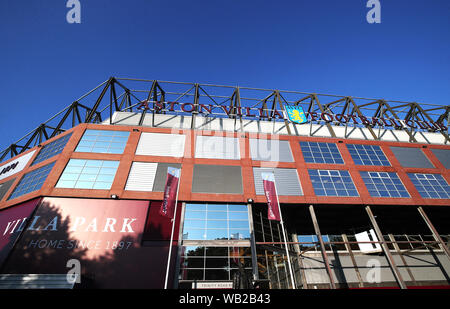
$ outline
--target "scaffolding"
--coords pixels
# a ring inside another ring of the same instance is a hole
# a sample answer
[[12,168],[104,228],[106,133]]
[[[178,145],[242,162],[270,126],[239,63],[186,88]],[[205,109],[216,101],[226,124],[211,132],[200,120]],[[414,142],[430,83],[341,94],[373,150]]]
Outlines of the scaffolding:
[[[337,137],[332,126],[366,127],[375,140],[380,140],[380,130],[394,125],[393,128],[405,131],[411,143],[418,143],[413,132],[439,132],[444,138],[445,142],[450,142],[448,129],[450,117],[450,105],[443,105],[327,94],[221,85],[111,77],[74,101],[52,117],[0,152],[0,162],[10,157],[11,158],[81,123],[103,123],[108,120],[111,124],[114,112],[136,112],[141,113],[139,124],[141,126],[146,114],[172,114],[176,115],[189,113],[192,117],[190,127],[195,128],[196,118],[202,114],[212,117],[234,119],[236,123],[250,117],[255,117],[269,121],[285,122],[289,134],[288,120],[282,115],[285,111],[285,106],[300,106],[309,114],[331,114],[346,117],[372,117],[373,122],[354,123],[323,119],[331,137]],[[418,123],[418,127],[397,126],[401,121]],[[182,108],[182,104],[189,106],[189,110]],[[391,119],[391,123],[386,123],[386,119]]]

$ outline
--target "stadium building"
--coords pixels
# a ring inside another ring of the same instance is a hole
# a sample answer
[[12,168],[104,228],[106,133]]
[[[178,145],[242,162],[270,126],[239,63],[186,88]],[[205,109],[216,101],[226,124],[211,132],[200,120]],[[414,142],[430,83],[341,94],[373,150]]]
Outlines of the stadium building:
[[[107,288],[164,288],[167,276],[168,288],[249,288],[292,289],[365,288],[448,288],[450,281],[450,185],[449,106],[356,97],[240,87],[118,78],[109,78],[0,153],[0,287],[39,286],[55,287],[64,284],[66,274],[79,274],[74,287]],[[181,169],[175,221],[159,214],[169,167]],[[261,175],[264,171],[273,173],[283,221],[268,220],[268,207]]]

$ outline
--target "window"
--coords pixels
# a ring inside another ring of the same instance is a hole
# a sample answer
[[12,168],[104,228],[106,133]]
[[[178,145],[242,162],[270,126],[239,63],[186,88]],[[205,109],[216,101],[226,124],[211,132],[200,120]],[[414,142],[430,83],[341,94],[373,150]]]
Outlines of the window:
[[100,189],[109,190],[113,182],[119,163],[119,161],[87,160],[74,159],[70,159],[56,186],[58,188],[96,189]]
[[390,197],[394,198],[399,197],[406,198],[410,197],[408,193],[403,184],[396,173],[392,172],[365,172],[361,171],[360,173],[363,180],[369,192],[372,197]]
[[241,166],[212,165],[200,164],[195,164],[194,167],[192,183],[192,193],[210,193],[233,194],[243,194],[243,188]]
[[448,149],[431,149],[432,152],[444,166],[446,169],[450,169],[450,150]]
[[129,136],[129,132],[125,131],[119,131],[97,130],[86,130],[75,151],[78,152],[87,152],[104,153],[121,154],[124,150]]
[[344,162],[336,144],[332,143],[314,142],[299,142],[303,153],[304,159],[306,163],[315,163],[338,164],[344,164]]
[[250,231],[248,213],[248,209],[246,205],[223,204],[186,204],[183,231],[183,240],[241,240],[250,238]]
[[223,159],[240,160],[239,142],[238,138],[215,136],[196,136],[195,155],[196,158]]
[[353,160],[356,165],[364,165],[385,166],[390,166],[390,163],[382,151],[380,146],[370,145],[347,144],[347,147],[351,156]]
[[7,192],[13,184],[16,179],[16,177],[5,182],[0,184],[0,200],[2,200],[4,196],[5,196]]
[[168,167],[181,168],[181,164],[171,163],[162,163],[140,162],[133,162],[130,170],[125,188],[125,190],[142,191],[149,191],[163,192],[165,187],[167,176]]
[[293,162],[293,159],[289,143],[290,142],[285,140],[271,139],[250,139],[250,150],[251,156],[253,160],[265,161],[288,162]]
[[238,263],[248,272],[251,274],[252,268],[251,251],[250,247],[221,247],[187,246],[182,248],[180,275],[180,280],[231,280],[234,272],[238,271],[239,267]]
[[183,157],[184,153],[185,135],[179,134],[152,133],[151,133],[145,132],[141,134],[136,151],[136,155],[164,156],[177,157]]
[[58,154],[60,154],[66,145],[72,134],[73,133],[70,133],[44,146],[37,155],[32,164],[33,165],[44,161]]
[[272,172],[274,173],[276,189],[279,196],[299,196],[303,195],[302,189],[300,183],[296,169],[280,168],[267,168],[253,167],[254,182],[255,186],[255,190],[257,195],[264,195],[263,181],[262,180],[261,173],[266,172]]
[[49,164],[34,170],[24,175],[16,187],[11,195],[8,200],[10,200],[40,189],[42,186],[55,163],[53,162]]
[[412,173],[408,173],[408,175],[418,191],[422,198],[439,199],[450,199],[450,187],[444,178],[439,174],[426,174]]
[[435,168],[428,159],[420,148],[406,147],[390,147],[391,150],[396,158],[403,167],[431,168]]
[[316,195],[319,196],[337,196],[348,197],[359,196],[355,186],[350,175],[348,171],[336,170],[308,170],[313,187]]

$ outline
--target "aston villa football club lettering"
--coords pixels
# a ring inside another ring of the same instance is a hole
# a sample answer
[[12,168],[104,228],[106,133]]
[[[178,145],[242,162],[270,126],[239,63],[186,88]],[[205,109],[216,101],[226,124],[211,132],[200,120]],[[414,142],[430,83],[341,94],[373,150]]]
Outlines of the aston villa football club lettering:
[[449,129],[441,122],[407,119],[402,120],[389,118],[366,117],[362,115],[346,114],[340,114],[308,112],[304,112],[301,106],[295,106],[285,105],[286,113],[282,111],[275,109],[269,115],[269,110],[261,108],[241,107],[233,107],[221,105],[205,104],[199,104],[196,106],[192,103],[168,102],[153,102],[145,100],[136,105],[137,110],[161,112],[159,111],[178,112],[191,114],[218,115],[237,116],[251,118],[256,120],[273,119],[287,120],[296,124],[304,124],[309,122],[324,123],[337,123],[345,125],[363,125],[369,127],[390,127],[399,130],[407,128],[427,130],[432,132],[437,131],[446,131]]

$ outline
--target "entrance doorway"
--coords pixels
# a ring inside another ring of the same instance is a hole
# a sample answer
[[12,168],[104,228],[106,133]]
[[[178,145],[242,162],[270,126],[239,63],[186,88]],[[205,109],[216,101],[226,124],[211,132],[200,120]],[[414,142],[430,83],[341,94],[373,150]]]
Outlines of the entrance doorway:
[[178,288],[251,288],[254,280],[254,256],[251,243],[252,230],[250,210],[247,204],[220,204],[198,203],[184,203],[180,232],[182,241],[179,248],[178,271]]

